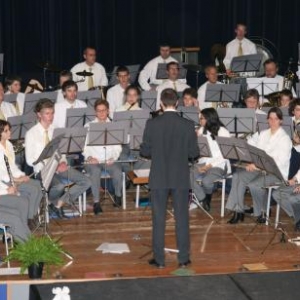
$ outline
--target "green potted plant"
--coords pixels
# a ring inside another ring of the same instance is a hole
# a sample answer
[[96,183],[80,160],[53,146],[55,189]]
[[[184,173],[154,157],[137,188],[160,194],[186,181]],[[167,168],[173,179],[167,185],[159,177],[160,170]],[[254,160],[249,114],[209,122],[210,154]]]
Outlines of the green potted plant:
[[28,269],[29,278],[36,279],[42,277],[43,267],[45,265],[49,266],[52,265],[63,265],[63,260],[62,256],[63,250],[61,246],[58,241],[51,240],[46,236],[39,237],[31,236],[26,242],[22,243],[18,243],[10,252],[6,260],[15,260],[21,263],[21,274],[24,274],[25,270]]

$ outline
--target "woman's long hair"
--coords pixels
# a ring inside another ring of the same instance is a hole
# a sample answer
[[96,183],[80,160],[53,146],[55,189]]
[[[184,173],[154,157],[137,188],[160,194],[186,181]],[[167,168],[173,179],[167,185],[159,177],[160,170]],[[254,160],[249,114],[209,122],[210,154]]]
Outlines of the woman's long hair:
[[212,139],[214,140],[217,135],[218,137],[218,132],[220,128],[221,127],[225,127],[221,121],[220,120],[216,110],[213,108],[206,108],[201,111],[201,115],[206,119],[206,124],[204,127],[203,133],[206,134],[208,130],[211,134]]

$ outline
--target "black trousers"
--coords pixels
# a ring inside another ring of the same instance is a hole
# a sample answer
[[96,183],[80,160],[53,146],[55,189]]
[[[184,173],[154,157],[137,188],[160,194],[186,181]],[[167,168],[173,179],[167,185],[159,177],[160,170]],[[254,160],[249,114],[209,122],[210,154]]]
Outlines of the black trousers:
[[189,189],[151,189],[152,218],[153,229],[152,236],[152,244],[155,260],[160,264],[164,264],[165,231],[167,206],[167,202],[169,194],[172,195],[175,220],[176,239],[178,251],[178,259],[179,263],[185,263],[189,258],[190,245],[189,230],[189,212],[188,208],[189,194]]

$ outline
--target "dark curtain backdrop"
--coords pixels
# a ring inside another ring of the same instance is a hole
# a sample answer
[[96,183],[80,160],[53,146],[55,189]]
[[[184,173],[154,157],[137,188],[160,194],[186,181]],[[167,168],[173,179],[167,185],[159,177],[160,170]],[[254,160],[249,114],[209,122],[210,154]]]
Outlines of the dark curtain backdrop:
[[0,52],[5,52],[5,74],[19,74],[26,77],[26,74],[39,74],[40,70],[34,64],[39,61],[48,60],[61,68],[70,68],[82,59],[82,51],[86,45],[94,45],[98,51],[98,60],[110,71],[114,65],[144,63],[157,54],[159,41],[168,41],[173,46],[201,46],[199,58],[200,65],[208,62],[210,58],[210,48],[215,43],[221,43],[225,44],[234,37],[234,27],[237,22],[245,22],[248,26],[248,33],[252,36],[261,36],[270,40],[278,47],[281,61],[286,61],[290,56],[298,61],[298,54],[297,45],[300,40],[300,1],[295,0],[166,0],[0,0]]

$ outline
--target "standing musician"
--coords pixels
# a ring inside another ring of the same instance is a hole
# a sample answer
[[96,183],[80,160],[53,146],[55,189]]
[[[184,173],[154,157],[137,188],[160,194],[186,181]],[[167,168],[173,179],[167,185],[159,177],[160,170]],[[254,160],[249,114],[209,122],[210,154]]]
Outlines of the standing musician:
[[[52,180],[49,192],[49,198],[54,204],[50,203],[50,207],[59,218],[64,218],[65,216],[62,208],[64,204],[72,202],[87,190],[90,186],[90,180],[80,172],[68,166],[65,157],[63,157],[58,166],[55,174]],[[40,99],[36,105],[35,109],[39,122],[28,131],[27,132],[25,138],[25,153],[27,164],[32,167],[33,167],[36,174],[40,172],[45,166],[46,161],[33,165],[33,164],[39,157],[46,145],[52,140],[54,128],[53,122],[54,114],[54,105],[52,101],[48,99]],[[63,183],[65,180],[75,183],[65,193],[65,184]]]
[[72,72],[71,72],[67,70],[62,70],[59,75],[59,85],[55,88],[57,91],[57,103],[62,102],[63,102],[65,98],[64,97],[62,90],[62,85],[67,81],[71,81],[73,78]]
[[[139,83],[142,89],[147,91],[153,89],[151,90],[155,90],[157,86],[163,83],[163,80],[159,79],[156,79],[156,75],[158,66],[158,64],[163,63],[167,64],[171,62],[177,62],[177,60],[170,55],[170,53],[171,49],[169,44],[165,43],[161,43],[159,48],[160,55],[156,57],[147,63],[144,68],[140,73],[138,80]],[[180,81],[185,83],[186,82],[185,78],[184,80],[180,80]]]
[[112,117],[114,112],[120,107],[123,105],[124,101],[124,94],[125,90],[130,84],[130,74],[128,68],[125,66],[120,66],[117,68],[116,75],[119,82],[119,83],[112,87],[107,91],[107,100],[109,104],[110,110],[110,116]]
[[152,223],[153,223],[152,244],[154,256],[149,262],[149,264],[158,268],[164,268],[165,264],[164,253],[166,211],[169,193],[172,195],[174,211],[176,223],[176,232],[177,248],[179,249],[178,258],[180,267],[185,267],[191,263],[190,258],[189,225],[189,214],[188,209],[190,182],[189,181],[189,159],[196,159],[199,155],[199,149],[197,143],[197,139],[193,123],[179,116],[176,111],[177,102],[177,93],[172,89],[169,88],[162,91],[161,96],[161,103],[164,113],[156,118],[148,120],[145,129],[140,151],[141,156],[152,159],[150,171],[149,184],[151,191]]
[[38,211],[41,200],[43,196],[41,186],[39,181],[31,179],[22,172],[18,167],[15,162],[15,155],[13,147],[9,140],[11,136],[11,130],[10,124],[6,121],[0,120],[0,151],[5,155],[6,161],[4,159],[0,161],[0,171],[3,176],[6,176],[4,180],[11,183],[17,189],[21,196],[27,197],[29,201],[28,222],[29,227],[33,229],[35,226],[34,222],[34,218]]
[[161,103],[160,102],[161,92],[165,89],[169,88],[173,89],[177,92],[183,92],[185,89],[191,87],[184,83],[178,79],[179,75],[179,64],[176,62],[171,62],[167,64],[167,69],[168,79],[158,86],[156,90],[157,90],[156,110],[159,110],[160,108]]
[[[220,120],[216,110],[213,108],[207,108],[201,111],[200,122],[201,127],[198,131],[197,135],[206,137],[211,151],[212,157],[203,157],[199,159],[198,163],[192,167],[190,177],[191,175],[192,188],[198,200],[202,202],[205,210],[210,211],[211,199],[215,181],[223,177],[227,172],[231,174],[231,169],[229,161],[223,157],[218,144],[215,139],[216,136],[227,137],[231,137],[230,133],[224,126]],[[197,207],[193,202],[190,207],[190,210]],[[201,178],[201,184],[198,183],[199,177]]]
[[199,107],[198,101],[197,98],[197,91],[193,88],[186,88],[183,92],[182,96],[183,104],[186,107],[190,107],[192,106]]
[[[233,175],[231,192],[230,192],[226,206],[226,208],[234,212],[233,216],[227,223],[234,224],[244,220],[244,195],[247,187],[249,188],[252,196],[254,212],[254,216],[257,217],[257,223],[265,223],[264,213],[266,210],[266,199],[267,201],[266,189],[262,188],[280,180],[278,178],[271,174],[264,175],[253,163],[246,165],[246,169],[238,169]],[[270,128],[261,132],[257,140],[253,143],[248,142],[258,148],[263,150],[273,158],[283,177],[287,180],[288,176],[292,144],[290,138],[281,126],[283,118],[281,110],[276,107],[274,107],[269,110],[267,117]]]
[[[121,164],[114,162],[118,160],[121,153],[122,149],[121,145],[97,146],[91,146],[87,145],[88,141],[88,136],[86,142],[83,154],[87,163],[86,166],[86,170],[89,175],[91,180],[92,186],[91,186],[94,204],[93,208],[95,216],[103,211],[100,205],[100,197],[99,193],[100,187],[101,172],[106,169],[112,179],[114,188],[114,198],[115,206],[121,206],[122,202],[122,169]],[[95,120],[91,122],[86,124],[85,127],[89,128],[91,123],[105,123],[110,122],[109,115],[109,102],[100,99],[96,101],[94,108],[95,108],[96,117]]]
[[[75,65],[71,70],[73,76],[73,80],[78,83],[78,91],[86,91],[95,87],[102,86],[108,86],[108,81],[105,69],[100,63],[96,62],[96,49],[92,47],[86,47],[83,53],[84,61]],[[76,75],[76,73],[85,71],[93,73],[93,75],[84,77]]]
[[8,102],[4,101],[4,88],[2,83],[0,81],[0,120],[7,120],[7,118],[17,116],[17,112],[15,106],[12,104]]
[[86,108],[87,106],[85,102],[77,99],[77,92],[78,88],[76,83],[74,81],[70,80],[65,82],[64,82],[62,86],[62,90],[64,98],[64,101],[55,104],[55,112],[54,116],[53,125],[57,128],[64,128],[66,125],[66,121],[67,109],[74,108]]
[[132,85],[129,85],[125,90],[124,94],[125,96],[125,100],[123,105],[116,109],[116,111],[120,111],[137,110],[141,110],[140,106],[139,105],[141,93],[140,89],[136,86]]

